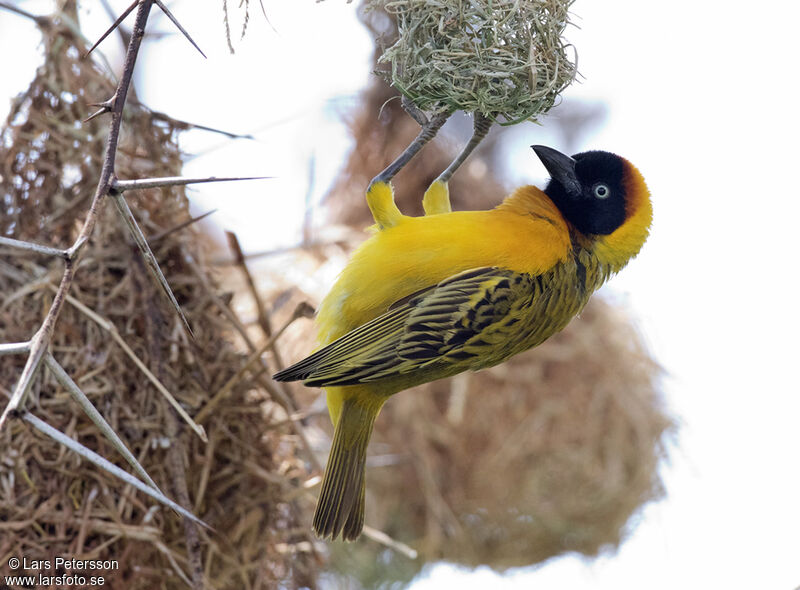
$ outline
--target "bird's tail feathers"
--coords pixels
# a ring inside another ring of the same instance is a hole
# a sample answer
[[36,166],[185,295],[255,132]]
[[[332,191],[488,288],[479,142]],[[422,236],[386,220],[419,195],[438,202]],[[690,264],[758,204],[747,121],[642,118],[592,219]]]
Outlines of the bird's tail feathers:
[[343,540],[352,541],[358,538],[364,526],[366,450],[380,406],[374,407],[365,407],[354,400],[345,400],[335,430],[332,446],[314,516],[313,527],[316,534],[322,538],[330,537],[334,539],[341,533]]

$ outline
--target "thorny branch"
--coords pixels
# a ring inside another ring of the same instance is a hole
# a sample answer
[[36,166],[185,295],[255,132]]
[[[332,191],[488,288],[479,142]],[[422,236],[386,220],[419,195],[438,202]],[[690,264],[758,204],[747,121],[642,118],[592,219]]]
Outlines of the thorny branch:
[[[153,255],[124,201],[122,193],[126,190],[164,186],[178,186],[193,183],[237,179],[195,178],[173,178],[119,181],[115,169],[123,112],[150,11],[154,3],[166,10],[158,0],[136,0],[114,24],[110,30],[114,30],[133,9],[138,7],[135,20],[129,40],[122,73],[113,95],[107,100],[94,104],[101,108],[86,120],[110,112],[111,119],[104,149],[100,176],[85,218],[74,243],[65,250],[9,238],[0,238],[0,247],[64,259],[64,271],[50,306],[42,323],[28,342],[0,344],[0,355],[20,354],[27,353],[26,362],[8,403],[0,418],[0,430],[9,417],[18,417],[56,441],[180,513],[189,519],[205,526],[203,522],[164,495],[130,452],[127,447],[77,386],[49,353],[54,331],[65,302],[70,298],[69,292],[86,246],[92,236],[105,197],[112,197],[131,231],[145,258],[150,263],[151,271],[181,318],[188,333],[188,325]],[[111,464],[103,458],[45,423],[25,409],[25,403],[34,378],[46,364],[58,381],[68,389],[79,404],[142,478],[140,481]],[[20,15],[32,18],[40,25],[48,20],[15,10]],[[178,405],[179,414],[191,425],[196,425]],[[14,9],[4,2],[0,2],[0,8]],[[205,441],[204,431],[200,428],[199,435]]]
[[[70,248],[63,250],[8,238],[0,238],[0,246],[65,258],[64,272],[52,303],[40,327],[27,344],[28,357],[10,400],[0,418],[0,430],[9,417],[24,411],[25,400],[51,342],[53,333],[66,297],[69,292],[85,246],[93,233],[102,201],[108,196],[113,197],[120,212],[143,255],[153,276],[181,320],[188,334],[191,330],[150,249],[122,197],[123,191],[156,187],[177,186],[199,183],[254,179],[258,177],[192,178],[173,177],[131,180],[119,180],[114,170],[124,107],[127,99],[138,54],[151,8],[154,3],[166,11],[165,7],[156,0],[136,0],[115,22],[103,38],[123,21],[125,16],[138,6],[135,20],[129,40],[122,73],[114,94],[109,99],[95,104],[101,108],[86,120],[110,112],[111,119],[99,181],[82,227],[76,240]],[[168,15],[184,34],[188,35],[167,10]],[[0,2],[0,8],[11,8],[4,2]]]
[[[28,342],[0,343],[0,356],[25,354],[27,359],[0,419],[0,431],[8,418],[17,418],[100,468],[176,511],[185,518],[187,551],[192,567],[193,587],[202,587],[203,573],[197,525],[208,526],[182,506],[190,506],[186,483],[178,463],[172,462],[173,483],[180,505],[165,495],[86,395],[58,363],[49,351],[65,302],[78,303],[69,293],[76,288],[74,278],[83,258],[89,258],[87,244],[94,234],[106,197],[110,197],[139,249],[148,269],[180,318],[186,333],[192,335],[187,321],[124,197],[124,192],[151,188],[184,186],[188,184],[263,178],[259,177],[191,178],[177,177],[118,179],[121,172],[116,165],[124,109],[127,102],[134,69],[153,3],[161,8],[196,47],[196,45],[159,0],[135,0],[102,38],[119,26],[126,16],[136,8],[135,22],[127,39],[127,50],[121,75],[109,98],[93,104],[98,110],[85,120],[110,114],[110,122],[102,153],[102,163],[98,181],[83,221],[72,246],[62,249],[12,238],[0,237],[0,249],[64,260],[63,274],[51,288],[55,293],[40,325]],[[53,377],[67,390],[100,431],[122,455],[140,479],[124,471],[27,410],[26,401],[35,378],[46,366]],[[137,366],[170,402],[177,415],[169,414],[172,435],[177,432],[178,417],[194,429],[203,442],[208,442],[204,430],[194,421],[136,356],[119,336],[112,324],[83,307],[84,312],[108,330]],[[43,26],[51,22],[50,18],[38,17],[14,10]],[[173,227],[149,239],[155,242],[179,228]],[[0,8],[13,8],[0,0]],[[175,444],[173,455],[183,446]]]
[[123,109],[131,82],[135,64],[153,1],[143,0],[139,5],[120,80],[111,102],[111,120],[99,182],[88,211],[85,221],[75,242],[66,252],[65,269],[51,306],[41,326],[32,339],[29,354],[16,388],[0,419],[0,430],[10,414],[17,414],[23,405],[33,380],[49,347],[54,329],[73,280],[84,247],[88,241],[95,227],[101,202],[111,191],[115,180],[114,169],[121,125]]

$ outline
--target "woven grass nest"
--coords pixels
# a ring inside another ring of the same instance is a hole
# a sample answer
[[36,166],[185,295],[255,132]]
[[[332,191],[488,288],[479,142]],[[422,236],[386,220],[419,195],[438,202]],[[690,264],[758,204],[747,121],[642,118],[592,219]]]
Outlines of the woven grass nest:
[[383,54],[380,61],[391,64],[391,72],[386,76],[398,90],[423,111],[461,110],[481,113],[502,124],[513,124],[526,120],[534,120],[552,107],[558,95],[576,76],[576,65],[568,54],[568,45],[561,36],[569,21],[568,9],[573,0],[478,0],[467,2],[460,0],[371,0],[367,8],[383,8],[397,19],[398,38]]
[[[133,193],[127,198],[194,331],[194,342],[187,337],[173,311],[165,304],[112,206],[106,202],[55,332],[51,352],[124,440],[162,490],[211,525],[214,531],[188,527],[181,518],[15,419],[8,422],[0,433],[0,574],[9,574],[8,557],[53,561],[54,556],[118,561],[118,569],[104,570],[105,588],[188,588],[199,575],[207,588],[314,588],[321,563],[308,532],[310,504],[297,491],[297,484],[310,477],[296,437],[286,425],[286,413],[249,374],[235,383],[228,396],[201,420],[209,440],[205,444],[187,428],[114,338],[81,305],[109,321],[117,334],[194,417],[236,372],[247,355],[234,345],[234,322],[226,311],[229,298],[206,263],[202,237],[189,225],[188,201],[180,188]],[[43,29],[45,61],[27,91],[17,98],[0,137],[0,235],[65,248],[74,241],[96,185],[105,142],[105,124],[101,119],[80,123],[92,110],[88,103],[109,97],[114,90],[105,71],[83,56],[87,48],[73,30],[54,19]],[[40,325],[63,271],[63,260],[5,250],[0,258],[0,342],[26,342]],[[176,141],[178,123],[135,106],[127,106],[116,167],[122,178],[180,175],[181,158]],[[36,379],[27,406],[36,416],[127,470],[127,465],[48,371]],[[0,399],[7,399],[24,365],[24,356],[3,356],[0,365]],[[268,427],[270,421],[282,421],[284,426]]]

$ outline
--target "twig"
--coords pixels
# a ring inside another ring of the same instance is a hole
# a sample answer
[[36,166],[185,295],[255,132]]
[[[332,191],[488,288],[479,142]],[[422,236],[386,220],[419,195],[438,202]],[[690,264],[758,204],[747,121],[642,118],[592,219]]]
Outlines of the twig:
[[0,246],[5,246],[30,252],[59,257],[66,259],[68,251],[47,246],[0,236]]
[[215,213],[218,210],[214,209],[207,212],[189,219],[154,235],[150,237],[150,242],[157,242],[176,232],[180,231],[185,228],[204,219],[209,216]]
[[215,431],[213,431],[206,446],[204,462],[199,482],[195,488],[195,502],[193,512],[199,512],[204,501],[205,493],[207,489],[209,479],[212,465],[214,461],[217,439],[214,435]]
[[290,417],[291,427],[300,440],[311,464],[318,471],[323,471],[323,467],[319,461],[306,435],[303,425],[299,422],[291,419],[292,413],[291,404],[282,390],[278,389],[273,385],[277,382],[265,377],[262,373],[255,374],[255,380],[269,393],[271,397],[281,405],[286,413]]
[[241,380],[245,373],[253,369],[253,366],[261,360],[261,355],[273,346],[275,342],[291,324],[297,319],[301,317],[308,317],[308,305],[299,304],[292,315],[283,326],[258,349],[254,351],[232,377],[214,394],[197,414],[195,419],[199,422],[203,422],[219,404]]
[[[234,255],[236,265],[241,269],[252,297],[255,302],[257,311],[257,320],[259,325],[267,338],[270,345],[269,348],[274,358],[277,369],[280,370],[284,368],[282,360],[275,344],[276,338],[272,338],[273,332],[270,320],[253,278],[247,266],[241,246],[235,233],[226,230],[226,236],[228,240],[229,246]],[[297,409],[291,395],[289,397],[292,401],[294,406],[293,410]],[[292,320],[297,318],[293,316]]]
[[78,443],[29,412],[25,411],[20,417],[25,421],[41,432],[77,454],[144,493],[171,508],[183,516],[196,522],[206,528],[210,528],[207,524],[182,507],[165,496],[158,491],[129,474],[96,453]]
[[183,27],[176,18],[169,10],[164,3],[160,0],[153,0],[157,5],[187,39],[204,58],[208,58],[205,54],[199,47],[189,34]]
[[47,344],[43,345],[46,333],[44,324],[36,333],[30,342],[29,351],[29,355],[26,362],[17,385],[5,409],[0,417],[0,430],[9,416],[17,413],[20,407],[24,407],[24,403],[33,382],[33,379],[37,373],[44,355],[47,350]]
[[189,264],[194,273],[195,277],[200,281],[211,300],[230,323],[236,332],[240,335],[250,351],[255,351],[256,347],[252,340],[249,336],[246,329],[239,320],[237,316],[216,292],[209,283],[207,276],[203,273],[193,261],[189,261]]
[[71,378],[50,353],[45,356],[44,362],[57,380],[72,396],[98,428],[108,439],[145,482],[155,489],[160,491],[157,485],[108,423],[91,402],[86,395]]
[[192,184],[249,180],[271,179],[273,177],[261,176],[255,176],[251,177],[210,177],[198,178],[168,177],[147,179],[125,180],[114,179],[112,187],[116,192],[121,193],[128,190],[158,188],[162,187],[177,186],[182,186]]
[[134,216],[121,193],[113,190],[110,194],[118,211],[141,253],[147,267],[156,282],[178,316],[186,332],[193,338],[194,336],[188,321],[183,312],[159,265],[157,260]]
[[[167,414],[166,419],[166,428],[168,436],[175,441],[168,449],[166,459],[166,470],[171,476],[173,492],[178,503],[187,507],[191,506],[188,487],[186,480],[186,466],[184,462],[184,455],[186,451],[185,437],[179,437],[179,422],[173,414]],[[192,588],[199,590],[204,589],[202,557],[197,524],[192,521],[184,519],[183,523],[188,563],[192,580]]]
[[30,342],[23,342],[21,343],[0,343],[0,356],[6,355],[19,354],[24,353],[29,351],[30,346]]
[[417,559],[419,553],[411,547],[403,543],[392,538],[385,533],[365,524],[362,531],[365,536],[398,552],[404,555],[410,559]]
[[137,105],[147,111],[156,119],[167,123],[174,128],[181,130],[185,130],[196,129],[222,135],[230,139],[244,139],[255,140],[254,134],[240,134],[231,132],[200,124],[193,123],[171,117],[165,113],[159,111],[155,111],[140,103],[134,100],[130,102]]
[[131,82],[134,68],[153,0],[141,0],[138,9],[120,80],[115,93],[103,163],[98,184],[83,225],[75,242],[67,252],[64,273],[50,308],[45,317],[41,326],[31,340],[30,352],[16,387],[9,402],[0,418],[0,431],[9,415],[18,411],[23,403],[48,348],[66,296],[72,284],[84,246],[93,232],[98,216],[99,208],[104,197],[110,193],[113,178],[121,125],[123,108]]
[[76,554],[82,554],[89,526],[89,516],[91,513],[92,506],[99,493],[97,486],[92,486],[86,498],[80,518],[80,525],[76,542],[75,547]]
[[34,21],[37,25],[42,26],[49,23],[51,21],[46,17],[38,16],[24,10],[14,5],[4,1],[0,2],[0,8],[2,8]]
[[[207,277],[192,265],[195,274],[201,282],[214,303],[240,335],[251,353],[255,352],[257,348],[244,327],[229,307],[213,290],[208,283]],[[269,370],[263,359],[257,356],[262,368],[254,372],[254,380],[265,389],[274,401],[281,405],[288,416],[292,416],[294,412],[286,395],[283,391],[275,387],[275,382],[262,375]],[[300,440],[311,464],[318,470],[322,470],[320,463],[314,452],[301,424],[292,420],[291,425],[293,430]],[[202,409],[196,416],[201,417]]]
[[165,556],[170,563],[173,569],[186,585],[191,588],[193,587],[191,580],[190,580],[177,562],[172,552],[169,548],[160,541],[156,541],[154,544]]
[[[130,33],[126,31],[123,27],[119,26],[116,29],[118,33],[123,47],[125,47],[128,45],[130,37]],[[116,12],[114,8],[110,5],[109,0],[100,0],[102,5],[110,19],[116,20]]]
[[[265,258],[298,251],[327,247],[341,243],[341,240],[328,240],[324,241],[315,241],[305,244],[302,243],[290,246],[280,247],[273,249],[250,253],[244,256],[245,261],[260,258]],[[228,266],[237,264],[236,259],[222,258],[217,258],[211,261],[211,264],[215,266]]]
[[120,335],[115,325],[110,321],[102,317],[71,296],[67,295],[68,302],[107,331],[140,370],[154,386],[165,398],[181,417],[197,434],[203,442],[207,442],[207,436],[203,427],[190,417],[169,391],[162,383],[147,367]]
[[294,421],[304,422],[307,418],[321,416],[328,416],[328,410],[324,408],[320,408],[318,409],[309,409],[304,411],[300,411],[290,415],[286,418],[288,419],[271,422],[264,427],[266,430],[280,428]]
[[101,102],[93,103],[89,103],[89,106],[96,106],[101,108],[90,115],[81,122],[86,123],[92,120],[101,115],[108,113],[113,109],[114,103],[116,99],[116,93],[111,98]]
[[130,6],[121,14],[109,28],[92,46],[86,53],[84,57],[88,57],[99,45],[109,35],[113,32],[136,7],[140,0],[134,0]]
[[[255,353],[257,348],[244,327],[236,315],[229,307],[214,291],[208,284],[207,278],[193,265],[195,274],[205,287],[207,292],[214,303],[240,335],[251,353]],[[264,377],[263,373],[267,372],[268,368],[263,358],[259,355],[252,354],[251,358],[256,357],[261,366],[258,370],[253,371],[254,380],[266,390],[273,400],[282,406],[288,416],[294,415],[292,404],[282,389],[277,389],[275,381]],[[304,431],[302,424],[292,420],[291,427],[300,440],[309,460],[316,470],[322,471],[322,467]],[[307,306],[303,313],[309,313],[310,306]],[[205,408],[196,414],[199,418]],[[276,336],[282,334],[281,329]],[[297,308],[294,313],[299,313]]]

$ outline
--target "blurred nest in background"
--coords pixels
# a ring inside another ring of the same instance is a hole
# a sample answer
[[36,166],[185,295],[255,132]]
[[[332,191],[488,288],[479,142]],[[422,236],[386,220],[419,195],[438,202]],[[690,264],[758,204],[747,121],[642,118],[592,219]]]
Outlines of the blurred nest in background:
[[[308,536],[309,507],[297,489],[309,476],[285,409],[264,391],[264,376],[234,378],[246,358],[234,344],[238,321],[228,308],[230,294],[224,294],[205,262],[203,241],[190,222],[187,199],[182,188],[145,190],[129,197],[130,204],[193,329],[194,341],[187,337],[173,311],[167,307],[110,203],[106,202],[54,334],[52,353],[131,449],[162,490],[215,528],[214,532],[199,529],[15,419],[0,432],[0,556],[25,556],[29,561],[68,557],[119,560],[119,570],[104,571],[107,588],[184,588],[198,575],[212,588],[315,587],[320,561]],[[105,124],[100,119],[79,123],[93,110],[87,105],[114,93],[107,73],[83,56],[87,50],[77,33],[59,18],[42,27],[46,59],[27,91],[17,98],[2,133],[0,235],[65,248],[74,241],[97,183],[105,142]],[[41,323],[63,271],[63,260],[6,249],[0,262],[0,342],[27,342]],[[116,169],[125,178],[180,175],[181,157],[175,140],[179,123],[136,106],[127,105]],[[35,381],[27,406],[36,416],[126,469],[127,465],[50,373],[43,370]],[[204,444],[184,423],[131,359],[136,355],[192,415],[200,414],[209,440]],[[23,356],[4,356],[0,365],[0,391],[7,398],[25,363]],[[229,395],[212,409],[207,402],[227,383]]]
[[461,110],[481,113],[502,124],[512,124],[534,118],[552,108],[557,96],[576,76],[576,67],[567,54],[567,45],[561,36],[569,21],[568,9],[573,0],[479,0],[468,2],[457,0],[422,1],[418,0],[374,0],[367,2],[367,8],[380,7],[395,17],[398,24],[399,37],[383,54],[379,61],[391,63],[391,72],[386,79],[423,111]]

